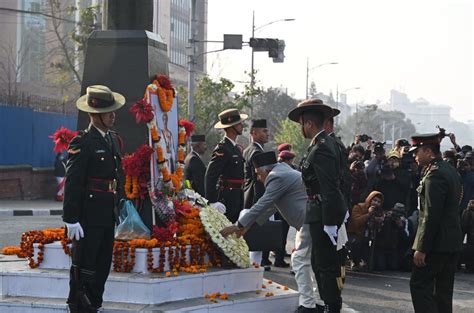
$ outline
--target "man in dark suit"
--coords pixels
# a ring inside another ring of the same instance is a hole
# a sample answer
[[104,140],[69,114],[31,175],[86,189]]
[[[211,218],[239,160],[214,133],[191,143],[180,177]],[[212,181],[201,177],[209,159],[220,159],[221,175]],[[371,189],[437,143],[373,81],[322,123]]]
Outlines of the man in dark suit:
[[327,135],[324,130],[324,121],[333,115],[332,108],[326,105],[319,99],[311,99],[299,103],[288,115],[289,119],[300,124],[303,136],[311,140],[307,155],[301,166],[302,177],[307,189],[308,200],[305,223],[308,223],[312,240],[312,248],[311,263],[316,277],[319,293],[326,306],[326,312],[340,312],[342,305],[341,291],[343,286],[344,272],[337,246],[338,228],[344,229],[344,221],[347,211],[343,195],[340,190],[340,169],[339,158],[332,138]]
[[410,281],[410,287],[413,305],[416,313],[425,312],[439,312],[448,313],[452,312],[452,299],[454,280],[458,259],[463,243],[463,237],[458,206],[460,201],[462,191],[461,180],[455,168],[441,158],[440,153],[440,143],[441,139],[438,134],[426,134],[412,137],[413,145],[409,152],[415,152],[415,159],[418,164],[424,167],[424,174],[417,190],[419,194],[419,223],[413,247],[414,253],[414,265]]
[[100,85],[87,87],[87,94],[78,99],[76,103],[79,110],[89,113],[91,123],[86,131],[81,131],[71,142],[68,149],[68,154],[63,211],[63,220],[66,225],[67,235],[72,241],[72,263],[70,275],[70,290],[67,302],[71,312],[96,312],[101,307],[105,283],[109,274],[112,257],[114,238],[114,226],[118,219],[117,202],[124,195],[123,184],[123,173],[121,165],[121,156],[119,139],[116,134],[110,130],[115,121],[115,112],[125,104],[125,98],[121,95],[111,91],[108,87]]
[[204,163],[201,158],[207,148],[205,141],[205,135],[191,135],[191,141],[192,151],[187,155],[184,161],[185,163],[184,174],[186,179],[190,181],[192,188],[201,195],[205,194],[204,182],[204,178],[206,170],[206,167]]
[[243,151],[243,155],[245,162],[245,166],[244,168],[245,172],[244,195],[244,208],[250,208],[263,195],[265,188],[263,184],[256,179],[255,171],[253,167],[252,159],[255,155],[264,152],[264,144],[268,142],[268,131],[266,119],[259,119],[257,120],[252,120],[250,134],[252,141],[250,145]]
[[244,160],[240,149],[236,143],[237,136],[242,134],[243,128],[243,121],[247,119],[248,114],[240,114],[237,109],[227,109],[219,114],[219,122],[213,127],[225,130],[225,137],[217,145],[214,149],[212,155],[211,160],[207,168],[205,178],[205,194],[211,205],[215,207],[220,207],[219,203],[224,204],[226,208],[225,214],[232,223],[237,221],[240,212],[243,208]]

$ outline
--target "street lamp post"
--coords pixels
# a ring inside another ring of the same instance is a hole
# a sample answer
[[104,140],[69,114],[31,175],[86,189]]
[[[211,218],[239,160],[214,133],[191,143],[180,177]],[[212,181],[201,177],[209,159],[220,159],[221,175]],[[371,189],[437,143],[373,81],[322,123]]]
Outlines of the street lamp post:
[[309,79],[309,72],[325,65],[336,65],[339,63],[337,62],[329,62],[320,64],[312,68],[309,68],[309,58],[307,58],[306,76],[306,91],[305,96],[306,94],[306,99],[308,98],[309,94],[309,85],[308,87]]
[[[293,18],[280,19],[272,21],[257,27],[255,27],[255,11],[253,11],[252,22],[252,34],[251,38],[254,38],[255,34],[255,32],[265,27],[278,22],[282,22],[295,21],[295,19]],[[252,106],[251,109],[253,109],[253,90],[255,85],[254,64],[254,49],[252,46],[251,57],[251,69],[250,76],[251,74],[250,84],[250,88],[251,92],[252,92],[250,101]]]

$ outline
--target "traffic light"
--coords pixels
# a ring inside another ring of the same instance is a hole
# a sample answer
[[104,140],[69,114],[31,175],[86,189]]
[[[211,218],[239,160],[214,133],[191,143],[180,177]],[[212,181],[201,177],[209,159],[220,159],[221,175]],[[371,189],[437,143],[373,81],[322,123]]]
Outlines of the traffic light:
[[[285,41],[283,40],[278,40],[277,56],[275,57],[271,56],[273,58],[273,62],[276,63],[283,63],[284,61],[284,57]],[[269,51],[269,55],[270,57],[270,52]]]

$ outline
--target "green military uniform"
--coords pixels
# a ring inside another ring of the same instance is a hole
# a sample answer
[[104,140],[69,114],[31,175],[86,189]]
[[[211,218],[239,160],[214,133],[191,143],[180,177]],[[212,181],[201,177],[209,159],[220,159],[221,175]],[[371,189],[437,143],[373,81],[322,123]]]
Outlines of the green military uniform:
[[[418,188],[420,210],[419,223],[413,249],[426,254],[425,260],[426,266],[420,267],[414,266],[410,282],[410,288],[415,312],[452,312],[452,297],[455,271],[456,271],[458,255],[462,248],[462,235],[460,218],[458,206],[461,194],[461,178],[453,167],[439,157],[432,160],[425,170],[424,175]],[[412,138],[418,143],[418,147],[431,138],[429,134]]]
[[[301,164],[302,177],[308,192],[308,200],[305,223],[310,224],[310,232],[312,239],[312,247],[311,264],[316,277],[319,293],[321,298],[329,308],[329,312],[339,312],[342,305],[341,291],[343,286],[343,280],[344,274],[341,265],[341,256],[327,234],[324,230],[324,226],[341,226],[347,211],[343,195],[340,190],[340,165],[339,156],[333,139],[322,130],[313,138],[306,157]],[[303,112],[302,108],[308,106],[308,110],[321,110],[328,118],[332,113],[332,109],[324,104],[319,100],[311,100],[317,102],[301,102],[297,108],[290,112],[289,118],[294,121],[298,121],[299,117]]]

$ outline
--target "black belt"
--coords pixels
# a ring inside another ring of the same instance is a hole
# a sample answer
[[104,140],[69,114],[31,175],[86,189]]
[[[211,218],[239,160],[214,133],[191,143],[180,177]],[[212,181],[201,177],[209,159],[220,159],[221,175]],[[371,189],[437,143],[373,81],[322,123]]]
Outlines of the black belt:
[[87,189],[91,191],[104,192],[110,192],[115,193],[117,189],[117,181],[116,179],[108,180],[110,179],[89,178],[88,181],[87,185]]

